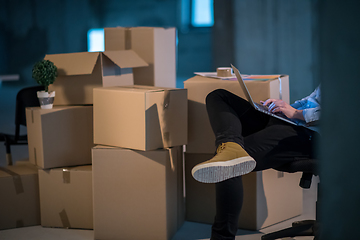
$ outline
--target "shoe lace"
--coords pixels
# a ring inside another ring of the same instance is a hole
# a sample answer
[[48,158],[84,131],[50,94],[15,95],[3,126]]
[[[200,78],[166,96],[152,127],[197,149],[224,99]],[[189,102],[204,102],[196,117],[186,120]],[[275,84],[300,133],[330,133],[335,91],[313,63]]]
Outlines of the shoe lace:
[[225,145],[227,144],[224,143],[220,143],[222,144],[218,147],[217,152],[218,153],[219,153],[223,150],[225,149]]

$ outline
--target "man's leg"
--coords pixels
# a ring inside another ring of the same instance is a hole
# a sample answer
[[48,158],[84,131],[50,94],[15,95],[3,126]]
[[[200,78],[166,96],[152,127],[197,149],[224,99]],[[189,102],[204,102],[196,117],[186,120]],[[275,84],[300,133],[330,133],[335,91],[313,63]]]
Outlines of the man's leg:
[[271,168],[276,168],[291,161],[295,161],[299,159],[312,158],[314,151],[314,145],[311,139],[312,132],[305,128],[291,125],[272,117],[267,127],[262,130],[248,136],[244,138],[245,150],[255,159],[257,164],[254,171],[259,171]]
[[[223,89],[219,89],[210,93],[206,99],[208,114],[212,128],[216,137],[216,146],[228,142],[235,142],[244,148],[244,136],[247,136],[262,129],[267,125],[269,118],[268,116],[257,111],[245,100]],[[212,227],[212,240],[223,240],[234,239],[238,228],[238,221],[242,205],[243,197],[243,192],[242,177],[240,176],[216,183],[216,214],[215,221]]]
[[243,193],[242,176],[238,177],[232,178],[215,184],[216,190],[216,214],[214,223],[212,226],[211,240],[234,240],[238,227],[238,222],[243,200]]
[[269,116],[258,111],[257,111],[251,106],[249,102],[226,90],[222,89],[218,89],[208,94],[206,101],[206,105],[210,123],[216,138],[215,146],[219,146],[221,143],[230,142],[235,142],[244,147],[244,141],[243,137],[247,136],[264,128],[267,124],[269,120]]
[[[223,90],[217,90],[207,97],[207,105],[210,121],[216,137],[216,143],[220,144],[228,141],[232,141],[244,146],[246,151],[257,161],[256,171],[275,167],[296,159],[309,156],[311,151],[309,140],[308,132],[301,128],[286,124],[276,119],[271,118],[270,124],[267,115],[260,113],[252,108],[248,102]],[[236,234],[243,198],[243,192],[242,181],[241,177],[232,178],[222,182],[216,183],[216,216],[212,231],[212,240],[230,239],[234,239]]]
[[257,131],[265,126],[269,118],[268,116],[257,111],[245,100],[223,89],[219,89],[209,93],[206,99],[208,113],[211,125],[216,136],[217,154],[211,159],[195,166],[192,170],[193,177],[198,181],[205,183],[215,183],[251,172],[255,167],[256,163],[254,159],[244,150],[243,137],[247,134]]
[[[254,171],[259,171],[271,168],[275,168],[292,161],[312,157],[313,151],[313,143],[309,138],[309,132],[303,128],[285,124],[274,119],[267,127],[259,131],[244,138],[245,149],[256,160],[257,164]],[[212,228],[212,236],[211,240],[234,240],[238,226],[238,222],[243,200],[243,189],[242,182],[241,177],[232,178],[222,182],[216,183],[216,214],[215,221]]]

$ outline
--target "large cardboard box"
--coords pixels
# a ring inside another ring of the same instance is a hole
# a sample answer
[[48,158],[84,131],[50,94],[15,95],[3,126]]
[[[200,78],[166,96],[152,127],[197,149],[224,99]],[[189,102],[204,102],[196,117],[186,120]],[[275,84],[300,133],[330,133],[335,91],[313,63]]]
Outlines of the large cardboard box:
[[93,141],[93,106],[65,106],[63,107],[55,107],[52,109],[42,109],[38,107],[26,109],[28,141],[29,157],[30,162],[42,168],[50,168],[80,165],[91,164],[91,148],[94,146]]
[[39,188],[38,174],[38,170],[34,165],[26,164],[21,164],[13,166],[0,167],[0,190],[1,194],[0,201],[0,230],[20,227],[31,226],[40,224]]
[[92,165],[84,165],[86,166],[81,166],[65,168],[58,168],[47,170],[39,169],[40,206],[41,214],[41,225],[45,227],[77,228],[84,229],[93,229],[93,207],[92,172]]
[[[279,172],[272,169],[259,172],[253,172],[243,176],[243,187],[244,195],[243,204],[239,220],[239,228],[243,229],[256,230],[275,224],[302,214],[303,199],[302,194],[303,190],[299,185],[299,181],[301,177],[301,173],[289,173]],[[196,164],[210,159],[214,155],[210,154],[199,154],[185,153],[185,172],[186,194],[186,220],[191,221],[212,224],[216,213],[215,206],[215,184],[206,184],[198,182],[191,176],[191,170]]]
[[187,143],[187,93],[186,89],[163,88],[148,86],[127,86],[122,87],[94,88],[94,144],[114,146],[139,150],[150,150],[175,146],[184,145]]
[[58,76],[53,84],[49,86],[49,91],[55,91],[54,105],[74,105],[93,104],[93,88],[102,86],[106,87],[113,86],[130,85],[134,84],[133,77],[133,68],[148,66],[148,64],[133,51],[129,50],[125,50],[123,51],[87,52],[83,52],[62,54],[56,54],[46,55],[45,59],[52,61],[58,68]]
[[167,240],[171,239],[176,232],[181,226],[184,220],[184,209],[182,153],[182,147],[180,146],[168,149],[162,149],[151,151],[141,151],[119,148],[100,146],[93,147],[93,174],[94,208],[94,238],[99,240],[104,239],[124,239],[131,240],[146,239]]
[[[215,89],[225,89],[241,97],[245,98],[244,94],[237,80],[220,80],[215,78],[211,78],[199,76],[192,77],[184,82],[184,86],[188,91],[188,101],[189,118],[188,133],[188,143],[186,147],[186,152],[191,153],[214,153],[216,149],[215,144],[215,137],[209,121],[205,103],[206,96]],[[283,99],[285,102],[289,102],[289,75],[282,75],[280,80],[277,78],[264,81],[256,80],[245,80],[245,83],[254,101],[257,102],[271,98]]]
[[166,87],[174,88],[176,85],[176,28],[144,27],[135,27],[131,28],[118,27],[114,28],[104,28],[105,40],[105,51],[121,50],[130,49],[134,51],[150,65],[147,67],[134,69],[134,83],[137,85],[144,85]]

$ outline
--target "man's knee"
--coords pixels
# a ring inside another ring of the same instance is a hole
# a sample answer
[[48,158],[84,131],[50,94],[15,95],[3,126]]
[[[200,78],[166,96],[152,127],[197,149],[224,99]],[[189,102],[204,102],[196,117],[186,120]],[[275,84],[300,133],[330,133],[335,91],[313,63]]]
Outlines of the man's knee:
[[211,103],[213,101],[217,101],[217,99],[222,98],[227,95],[232,93],[230,93],[230,92],[224,89],[216,89],[209,93],[206,97],[206,104]]

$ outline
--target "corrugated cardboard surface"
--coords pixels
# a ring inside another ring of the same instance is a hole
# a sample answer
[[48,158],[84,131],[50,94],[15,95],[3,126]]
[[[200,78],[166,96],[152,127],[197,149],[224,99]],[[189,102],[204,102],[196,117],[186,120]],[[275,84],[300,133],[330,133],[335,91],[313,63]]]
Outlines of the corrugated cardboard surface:
[[30,162],[42,168],[50,168],[71,166],[89,164],[91,163],[91,148],[94,146],[93,141],[93,110],[92,106],[71,106],[66,107],[54,107],[53,109],[27,108],[26,111],[28,138],[29,158]]
[[178,158],[182,156],[182,147],[176,147],[169,150],[163,149],[152,151],[138,151],[127,149],[99,146],[93,147],[93,175],[94,197],[94,239],[125,239],[129,240],[148,239],[166,240],[171,239],[183,222],[184,216],[184,200],[182,192],[182,179],[179,175],[182,171],[181,167],[182,159]]
[[131,49],[137,53],[140,57],[146,61],[149,65],[148,67],[134,69],[134,83],[137,85],[142,85],[168,87],[174,88],[176,85],[176,28],[167,28],[139,27],[131,28],[117,27],[115,28],[105,28],[105,50],[120,50]]
[[[301,215],[302,211],[302,188],[298,186],[301,177],[301,173],[281,173],[272,169],[259,172],[253,172],[243,176],[244,197],[243,204],[239,220],[239,228],[243,229],[256,230],[272,225],[296,216]],[[214,154],[199,154],[185,153],[185,171],[186,193],[186,220],[191,221],[212,224],[215,216],[215,185],[201,183],[194,180],[191,174],[191,170],[196,164],[211,159]]]
[[93,88],[104,86],[117,86],[134,84],[132,71],[121,71],[122,68],[129,69],[137,67],[147,66],[149,65],[132,50],[127,50],[125,51],[93,52],[84,52],[61,54],[56,54],[46,55],[45,59],[52,61],[58,68],[58,76],[53,84],[49,86],[49,91],[55,91],[54,105],[74,105],[93,104]]
[[0,229],[6,229],[20,227],[31,226],[40,224],[39,188],[38,173],[36,167],[29,164],[19,164],[19,165],[4,167],[0,167],[0,190],[1,194],[0,201]]
[[75,228],[88,229],[92,229],[93,225],[92,176],[92,165],[87,165],[83,166],[64,168],[59,168],[48,170],[39,169],[40,202],[41,212],[41,225],[47,227]]
[[184,145],[187,143],[187,91],[183,89],[164,88],[147,86],[125,86],[122,87],[98,88],[94,89],[94,143],[97,144],[121,147],[142,150],[151,150],[160,148]]
[[[219,89],[224,89],[229,91],[244,98],[245,97],[238,81],[226,80],[220,80],[213,78],[208,78],[200,76],[196,76],[184,82],[184,86],[188,91],[188,108],[189,112],[188,141],[186,152],[191,153],[215,153],[215,137],[211,128],[206,109],[205,100],[207,95],[214,90]],[[271,98],[278,98],[282,95],[282,99],[287,102],[289,102],[289,79],[287,75],[285,75],[281,78],[282,94],[280,94],[280,83],[278,79],[263,81],[244,81],[254,101],[257,102]]]

